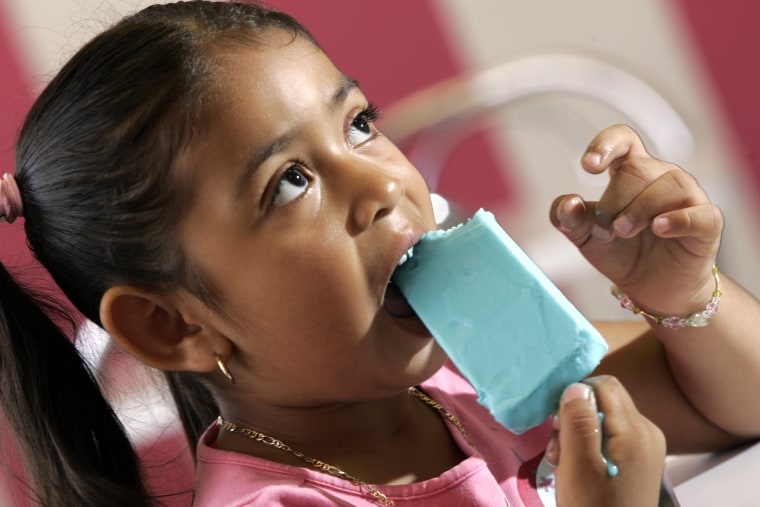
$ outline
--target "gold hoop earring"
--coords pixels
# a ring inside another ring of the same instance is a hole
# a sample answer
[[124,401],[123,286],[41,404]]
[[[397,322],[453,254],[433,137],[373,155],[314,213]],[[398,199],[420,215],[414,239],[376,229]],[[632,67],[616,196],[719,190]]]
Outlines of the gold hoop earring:
[[231,384],[235,384],[234,378],[230,371],[227,367],[221,355],[216,354],[216,361],[219,369],[225,377],[229,380]]

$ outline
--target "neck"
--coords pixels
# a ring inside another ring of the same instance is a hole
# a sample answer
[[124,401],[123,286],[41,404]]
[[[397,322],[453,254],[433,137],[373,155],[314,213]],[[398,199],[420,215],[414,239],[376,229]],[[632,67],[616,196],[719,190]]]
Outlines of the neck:
[[[378,484],[416,481],[436,476],[460,461],[464,456],[453,440],[446,424],[438,412],[416,397],[404,392],[390,398],[309,408],[279,408],[265,412],[257,411],[255,420],[233,419],[232,415],[225,417],[236,424],[277,439],[298,452],[337,466],[367,482]],[[217,444],[220,449],[230,450],[293,466],[305,466],[303,461],[292,454],[234,432],[221,431]]]
[[[334,452],[343,449],[356,449],[358,445],[366,445],[372,442],[383,441],[396,435],[410,422],[418,417],[420,403],[404,391],[391,397],[381,399],[352,402],[340,402],[307,407],[296,407],[255,403],[244,407],[221,406],[222,414],[225,418],[239,425],[247,427],[282,440],[303,452]],[[219,445],[226,445],[229,435],[220,434]],[[249,442],[236,438],[234,443],[242,443],[246,449],[250,447]]]

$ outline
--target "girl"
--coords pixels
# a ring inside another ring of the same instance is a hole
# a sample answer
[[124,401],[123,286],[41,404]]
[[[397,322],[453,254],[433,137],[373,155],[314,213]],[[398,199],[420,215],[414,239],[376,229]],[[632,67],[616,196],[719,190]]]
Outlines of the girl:
[[[374,126],[375,112],[354,80],[337,70],[305,29],[289,16],[252,5],[204,1],[154,6],[125,19],[90,42],[55,77],[31,109],[18,140],[15,174],[3,177],[2,214],[9,223],[23,215],[29,245],[75,307],[142,362],[166,372],[190,442],[198,442],[196,505],[541,505],[534,471],[544,461],[555,464],[558,506],[656,506],[667,438],[669,452],[723,448],[760,435],[760,404],[747,403],[760,379],[760,350],[753,342],[760,305],[733,282],[712,272],[722,228],[722,215],[687,172],[650,157],[633,131],[620,125],[604,131],[592,142],[582,161],[588,172],[609,172],[611,182],[598,203],[563,195],[552,206],[551,219],[601,272],[647,311],[646,323],[599,324],[612,346],[594,379],[567,387],[556,419],[523,435],[515,436],[493,422],[417,318],[397,318],[383,308],[389,279],[402,254],[435,225],[427,187],[419,173]],[[40,503],[47,505],[149,505],[152,498],[142,483],[138,457],[60,325],[59,315],[27,294],[3,271],[0,337],[3,405],[24,449]],[[658,323],[660,315],[684,315],[707,308],[699,323],[692,319],[675,329]],[[618,477],[608,477],[601,453],[599,408],[606,412],[604,452],[620,469]]]

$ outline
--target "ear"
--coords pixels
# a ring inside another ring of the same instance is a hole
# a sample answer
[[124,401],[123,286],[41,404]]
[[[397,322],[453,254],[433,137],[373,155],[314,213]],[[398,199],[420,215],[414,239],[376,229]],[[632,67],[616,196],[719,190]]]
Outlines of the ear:
[[197,319],[185,317],[192,314],[185,309],[187,303],[176,294],[155,293],[127,285],[118,285],[107,290],[101,300],[100,311],[101,322],[110,335],[128,352],[146,364],[162,370],[209,372],[216,368],[216,355],[221,354],[226,357],[229,353],[230,343],[210,327],[205,327],[192,322]]

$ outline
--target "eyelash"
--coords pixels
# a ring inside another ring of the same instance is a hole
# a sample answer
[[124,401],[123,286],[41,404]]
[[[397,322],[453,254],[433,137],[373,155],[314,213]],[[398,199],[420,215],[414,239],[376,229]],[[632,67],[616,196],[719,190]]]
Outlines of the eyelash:
[[371,102],[355,116],[351,119],[351,123],[349,124],[349,128],[353,127],[357,120],[363,120],[371,127],[374,123],[380,119],[380,109],[374,104]]
[[354,119],[362,118],[369,123],[374,123],[380,119],[381,115],[380,110],[378,106],[370,102],[362,111],[358,113]]

